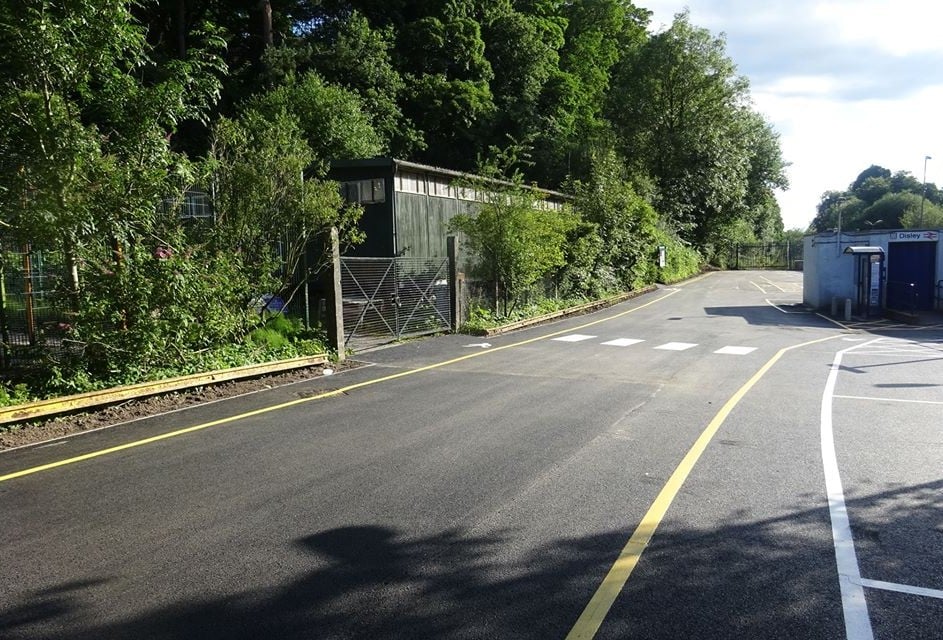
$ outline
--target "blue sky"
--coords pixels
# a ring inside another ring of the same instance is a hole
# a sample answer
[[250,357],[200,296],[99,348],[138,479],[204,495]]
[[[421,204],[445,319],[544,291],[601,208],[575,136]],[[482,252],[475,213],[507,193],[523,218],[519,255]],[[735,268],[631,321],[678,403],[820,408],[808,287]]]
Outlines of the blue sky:
[[922,181],[926,154],[934,158],[927,162],[927,182],[943,183],[943,4],[936,0],[848,0],[826,1],[800,0],[637,0],[637,5],[653,11],[652,29],[657,32],[669,26],[675,14],[687,7],[693,24],[727,36],[727,52],[742,74],[750,79],[755,109],[766,116],[780,134],[783,154],[789,166],[790,190],[777,194],[786,228],[805,228],[815,215],[815,208],[825,190],[843,190],[866,167],[876,163],[893,171],[906,170]]

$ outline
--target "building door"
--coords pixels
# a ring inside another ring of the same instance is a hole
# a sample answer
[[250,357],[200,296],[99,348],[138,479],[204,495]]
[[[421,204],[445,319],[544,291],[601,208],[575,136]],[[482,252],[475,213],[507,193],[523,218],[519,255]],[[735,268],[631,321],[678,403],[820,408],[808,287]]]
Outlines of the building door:
[[890,242],[887,260],[887,308],[910,311],[933,309],[936,265],[937,242]]

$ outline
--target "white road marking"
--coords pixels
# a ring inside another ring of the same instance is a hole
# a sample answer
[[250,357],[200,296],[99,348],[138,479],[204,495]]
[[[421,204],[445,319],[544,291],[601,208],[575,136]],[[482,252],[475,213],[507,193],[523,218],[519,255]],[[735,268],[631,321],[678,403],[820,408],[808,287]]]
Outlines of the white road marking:
[[753,281],[750,281],[751,283],[752,284],[764,294],[768,293],[766,289],[760,285]]
[[761,277],[769,284],[783,292],[787,291],[781,287],[773,282],[768,278],[764,276]]
[[633,339],[621,338],[601,343],[602,345],[622,347],[629,346],[643,342],[645,340],[637,339]]
[[481,342],[483,343],[473,343],[465,345],[464,344],[465,348],[470,348],[477,347],[482,348],[484,349],[489,348],[492,346],[491,344],[486,342]]
[[756,350],[756,347],[730,346],[726,346],[713,352],[714,354],[735,355],[746,355]]
[[40,445],[35,448],[46,448],[58,446],[69,443],[67,439],[63,439],[47,444]]
[[663,350],[681,351],[692,348],[698,346],[698,345],[694,343],[674,342],[670,342],[653,348]]
[[836,353],[829,372],[822,399],[820,420],[821,426],[821,448],[832,531],[847,640],[874,640],[863,588],[860,583],[861,578],[842,486],[835,449],[832,419],[834,391],[844,352],[857,348],[853,346]]
[[870,397],[843,395],[833,395],[834,398],[858,400],[878,401],[921,404],[943,405],[943,401],[910,400],[906,399],[902,399],[879,397]]
[[939,599],[943,599],[943,590],[939,590],[887,582],[867,579],[858,579],[858,584],[864,587],[877,589]]
[[[788,311],[784,309],[769,299],[764,299],[768,304],[774,308],[785,314],[810,314],[811,312],[806,310],[800,311]],[[794,304],[793,302],[788,304]]]
[[592,339],[597,337],[597,336],[581,334],[571,334],[551,339],[555,341],[568,342],[578,342]]

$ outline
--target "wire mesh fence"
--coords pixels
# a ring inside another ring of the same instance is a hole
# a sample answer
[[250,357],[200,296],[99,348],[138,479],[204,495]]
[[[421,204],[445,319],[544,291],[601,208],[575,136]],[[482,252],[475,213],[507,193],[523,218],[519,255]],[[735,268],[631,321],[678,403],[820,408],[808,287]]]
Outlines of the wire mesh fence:
[[343,257],[341,261],[341,281],[346,347],[355,351],[409,337],[449,330],[452,323],[449,300],[449,264],[447,259],[412,257],[380,258],[365,258]]
[[63,339],[68,330],[69,312],[61,294],[63,278],[65,271],[61,252],[36,250],[27,245],[17,247],[4,242],[0,247],[0,337],[2,344],[0,351],[0,369],[5,370],[33,366],[39,362],[43,354],[61,355],[67,348]]
[[726,246],[720,253],[719,266],[732,269],[778,269],[801,270],[803,263],[803,242],[783,242],[776,243],[742,244],[738,243]]

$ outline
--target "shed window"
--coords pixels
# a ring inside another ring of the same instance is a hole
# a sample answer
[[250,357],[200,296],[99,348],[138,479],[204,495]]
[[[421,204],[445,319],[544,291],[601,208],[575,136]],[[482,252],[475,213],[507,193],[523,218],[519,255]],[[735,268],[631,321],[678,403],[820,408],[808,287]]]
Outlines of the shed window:
[[423,175],[412,173],[403,173],[398,175],[398,183],[399,191],[410,193],[425,194],[425,180]]
[[344,182],[340,184],[340,192],[342,196],[347,202],[369,204],[381,203],[385,202],[385,178]]

